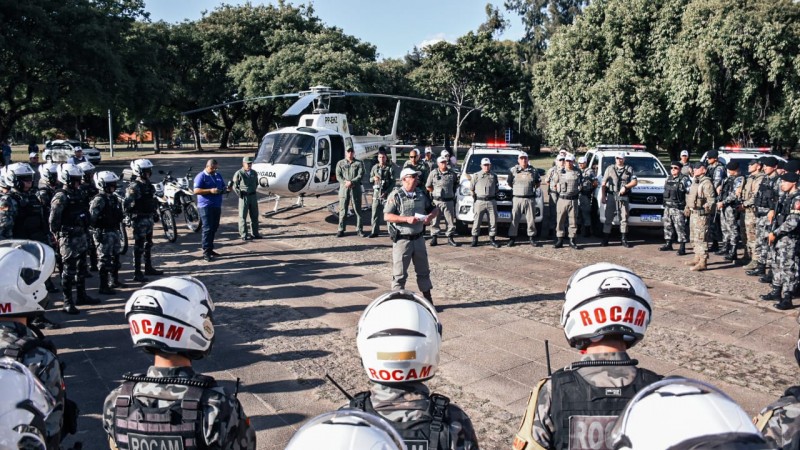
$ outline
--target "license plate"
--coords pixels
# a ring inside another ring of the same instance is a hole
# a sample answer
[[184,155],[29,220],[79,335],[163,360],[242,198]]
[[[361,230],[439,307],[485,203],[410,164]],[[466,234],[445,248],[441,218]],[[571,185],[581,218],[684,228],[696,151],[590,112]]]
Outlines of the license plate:
[[511,219],[511,213],[509,212],[498,212],[498,217],[501,219]]
[[641,217],[641,221],[644,222],[659,222],[663,219],[661,215],[642,215]]

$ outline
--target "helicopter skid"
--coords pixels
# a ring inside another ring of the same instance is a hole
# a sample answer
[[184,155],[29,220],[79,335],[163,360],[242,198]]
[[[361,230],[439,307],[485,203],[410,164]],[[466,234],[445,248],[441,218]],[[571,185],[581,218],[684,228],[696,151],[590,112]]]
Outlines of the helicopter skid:
[[265,217],[269,217],[278,213],[292,210],[298,208],[304,207],[304,202],[302,196],[298,196],[295,204],[286,207],[280,208],[279,206],[281,197],[277,195],[272,195],[274,196],[269,196],[260,200],[262,202],[266,202],[274,200],[274,206],[272,211],[265,212],[263,215]]

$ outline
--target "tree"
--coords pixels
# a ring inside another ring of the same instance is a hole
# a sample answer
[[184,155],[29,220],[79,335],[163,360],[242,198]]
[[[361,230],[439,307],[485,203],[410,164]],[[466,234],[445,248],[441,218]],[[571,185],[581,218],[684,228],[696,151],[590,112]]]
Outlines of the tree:
[[514,12],[521,16],[525,32],[521,42],[527,45],[528,55],[532,61],[538,60],[545,52],[551,39],[559,28],[565,25],[571,25],[582,10],[589,2],[589,0],[506,0],[504,5],[507,10]]

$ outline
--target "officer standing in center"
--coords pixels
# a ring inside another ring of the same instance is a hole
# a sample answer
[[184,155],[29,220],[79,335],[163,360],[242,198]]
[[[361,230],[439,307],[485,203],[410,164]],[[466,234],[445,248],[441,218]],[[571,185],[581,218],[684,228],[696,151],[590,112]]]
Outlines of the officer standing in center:
[[[152,264],[153,229],[154,223],[153,218],[157,208],[157,201],[155,197],[155,188],[150,180],[152,173],[153,164],[147,159],[139,159],[131,162],[131,169],[136,178],[128,186],[123,204],[125,212],[131,216],[134,241],[134,281],[141,282],[148,281],[145,275],[162,275],[164,271],[156,270]],[[144,259],[144,273],[141,268],[142,259]]]
[[564,160],[567,152],[565,148],[562,147],[557,156],[553,166],[548,170],[545,178],[545,182],[548,186],[548,195],[547,218],[548,228],[547,237],[555,236],[556,222],[556,207],[558,199],[557,187],[556,183],[557,175],[564,167]]
[[686,195],[692,182],[682,172],[683,167],[681,162],[677,161],[673,161],[670,167],[671,171],[670,175],[665,182],[664,193],[664,208],[663,219],[665,244],[658,249],[661,251],[669,251],[673,250],[672,246],[673,240],[673,232],[679,245],[679,249],[677,254],[682,256],[686,254],[685,247],[687,240],[686,222],[684,212],[686,205]]
[[605,204],[605,221],[603,229],[604,236],[602,240],[602,245],[607,247],[615,215],[619,215],[621,242],[624,248],[630,248],[631,244],[627,241],[628,220],[630,205],[629,196],[631,189],[638,184],[638,180],[631,166],[625,164],[625,156],[622,152],[615,156],[615,164],[608,167],[604,173],[601,185],[601,203]]
[[471,192],[473,199],[473,209],[474,213],[472,231],[472,240],[471,247],[477,247],[483,213],[487,215],[489,220],[489,234],[490,244],[495,248],[499,248],[499,244],[495,241],[497,229],[497,206],[496,197],[499,187],[498,178],[491,170],[491,159],[482,157],[481,164],[482,171],[472,175],[471,180]]
[[565,156],[565,168],[560,171],[557,175],[557,190],[558,194],[556,234],[557,238],[554,248],[562,248],[565,235],[565,230],[568,230],[569,246],[576,250],[580,249],[576,242],[575,237],[577,233],[578,207],[579,208],[578,200],[582,178],[581,172],[574,168],[575,158],[571,153]]
[[[253,156],[243,157],[242,164],[242,168],[235,172],[232,178],[232,189],[239,198],[238,223],[240,237],[244,242],[253,239],[262,239],[259,229],[259,217],[257,192],[258,184],[258,175],[256,171],[251,168],[254,160]],[[248,233],[248,216],[249,217],[251,233]]]
[[707,269],[708,251],[707,246],[708,234],[713,206],[716,202],[716,193],[711,180],[707,175],[706,166],[702,161],[694,164],[694,180],[686,200],[685,216],[691,218],[691,234],[695,258],[685,264],[692,266],[690,270],[695,271],[702,271]]
[[344,236],[347,214],[349,206],[352,205],[355,214],[356,220],[357,235],[364,238],[361,214],[362,180],[364,172],[364,166],[362,161],[355,159],[355,153],[353,147],[347,147],[345,154],[345,158],[337,163],[336,170],[336,177],[340,184],[339,193],[339,222],[336,237],[339,238]]
[[92,228],[92,235],[97,253],[100,283],[98,293],[108,295],[116,294],[115,287],[126,287],[119,279],[121,240],[120,226],[124,217],[122,201],[115,193],[120,178],[112,171],[101,171],[95,175],[95,183],[99,193],[92,199],[89,208],[89,221]]
[[588,166],[587,157],[583,156],[578,159],[578,163],[582,178],[580,189],[579,204],[580,211],[579,216],[579,220],[583,237],[590,237],[592,232],[592,198],[594,191],[598,184],[594,170]]
[[433,203],[441,212],[433,220],[431,226],[431,238],[430,245],[435,247],[438,243],[439,225],[440,217],[443,215],[447,225],[446,235],[448,244],[454,247],[461,246],[453,240],[456,232],[455,219],[455,197],[458,186],[458,175],[452,170],[448,168],[448,158],[440,156],[437,160],[438,167],[433,170],[428,177],[426,184],[427,191],[432,195]]
[[757,262],[757,253],[756,249],[757,241],[757,219],[755,203],[755,199],[761,183],[764,179],[764,175],[760,159],[755,158],[749,161],[748,167],[749,175],[746,177],[742,193],[742,202],[741,207],[744,211],[745,241],[745,250],[744,259],[749,260],[745,269],[750,270],[755,269]]
[[373,198],[371,216],[371,230],[368,238],[374,238],[378,236],[380,221],[384,214],[384,206],[388,196],[395,186],[395,179],[392,165],[388,163],[388,159],[385,148],[381,147],[378,152],[378,164],[374,165],[370,172],[370,180],[373,185]]
[[536,240],[536,225],[535,221],[536,213],[536,191],[540,186],[540,179],[538,170],[529,165],[529,158],[526,152],[520,152],[517,165],[511,168],[506,182],[512,189],[512,215],[508,233],[509,240],[507,246],[512,248],[515,244],[519,224],[523,215],[525,216],[527,228],[527,235],[532,246],[537,247],[541,245]]
[[724,179],[716,207],[721,217],[720,221],[722,232],[722,244],[716,255],[725,256],[726,260],[736,263],[737,259],[737,247],[740,235],[739,222],[739,207],[741,203],[741,195],[744,182],[744,178],[740,173],[738,161],[731,161],[726,166],[728,176]]
[[[719,160],[719,154],[717,150],[711,150],[707,152],[707,174],[711,179],[718,198],[720,198],[722,193],[722,186],[727,174],[725,166]],[[721,219],[720,214],[716,214],[716,204],[712,207],[713,221],[709,226],[710,240],[712,241],[712,245],[709,251],[715,252],[719,250],[719,243],[723,237],[721,229]]]

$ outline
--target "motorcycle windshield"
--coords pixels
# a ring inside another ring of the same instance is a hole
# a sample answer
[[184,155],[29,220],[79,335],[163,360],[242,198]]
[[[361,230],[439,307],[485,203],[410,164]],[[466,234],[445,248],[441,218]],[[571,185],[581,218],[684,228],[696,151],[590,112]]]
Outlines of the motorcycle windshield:
[[296,133],[273,133],[266,136],[262,142],[254,163],[284,164],[295,165],[306,167],[312,167],[314,160],[315,138],[308,135]]

